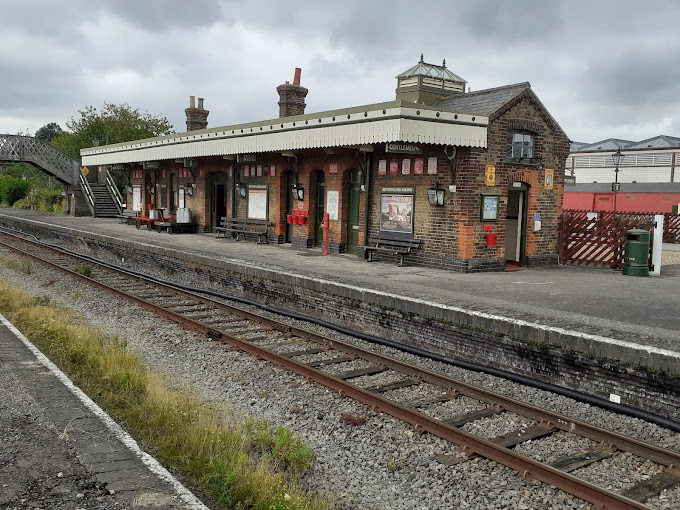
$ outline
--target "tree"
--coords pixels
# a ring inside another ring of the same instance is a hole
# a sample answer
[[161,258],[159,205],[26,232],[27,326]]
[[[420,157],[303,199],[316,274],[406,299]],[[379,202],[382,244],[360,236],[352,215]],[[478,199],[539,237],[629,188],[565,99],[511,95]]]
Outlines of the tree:
[[140,113],[139,109],[134,109],[126,104],[117,105],[105,102],[103,110],[99,111],[94,106],[88,106],[83,110],[79,110],[80,118],[72,118],[66,124],[67,132],[53,139],[52,144],[75,159],[80,160],[80,149],[92,147],[96,142],[102,145],[113,144],[170,134],[174,132],[173,127],[165,117],[146,113]]
[[35,134],[35,138],[49,143],[55,138],[63,134],[62,128],[56,123],[52,122],[45,125],[37,130]]

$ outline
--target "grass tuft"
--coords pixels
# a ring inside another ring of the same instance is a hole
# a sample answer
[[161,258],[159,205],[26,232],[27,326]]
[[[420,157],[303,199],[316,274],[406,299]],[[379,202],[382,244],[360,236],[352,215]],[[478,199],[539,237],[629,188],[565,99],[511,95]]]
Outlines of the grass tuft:
[[230,419],[234,413],[215,404],[207,404],[197,397],[169,386],[160,375],[144,366],[139,358],[127,348],[127,343],[120,338],[103,336],[64,310],[46,306],[50,301],[45,298],[34,298],[0,280],[0,311],[14,322],[16,326],[84,391],[119,421],[145,449],[149,450],[166,465],[178,470],[194,484],[212,497],[217,508],[245,508],[259,510],[326,509],[327,505],[319,499],[307,497],[296,484],[301,474],[313,467],[314,455],[288,428],[273,426],[269,421],[250,419],[244,423]]

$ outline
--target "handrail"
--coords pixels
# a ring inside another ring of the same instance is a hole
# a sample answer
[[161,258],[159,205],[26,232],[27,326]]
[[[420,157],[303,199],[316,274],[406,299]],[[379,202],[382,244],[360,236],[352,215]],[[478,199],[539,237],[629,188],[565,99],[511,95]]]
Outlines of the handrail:
[[36,138],[18,135],[0,134],[0,161],[27,162],[39,167],[47,173],[52,175],[64,184],[75,184],[77,179],[73,172],[75,163],[79,168],[80,164],[50,144]]
[[122,214],[124,207],[123,200],[121,195],[107,167],[106,172],[106,184],[110,194],[114,198],[114,202],[118,210],[118,214]]
[[86,202],[90,210],[93,217],[95,217],[94,199],[92,191],[89,184],[81,170],[79,175],[81,187],[83,191],[83,193],[87,198]]

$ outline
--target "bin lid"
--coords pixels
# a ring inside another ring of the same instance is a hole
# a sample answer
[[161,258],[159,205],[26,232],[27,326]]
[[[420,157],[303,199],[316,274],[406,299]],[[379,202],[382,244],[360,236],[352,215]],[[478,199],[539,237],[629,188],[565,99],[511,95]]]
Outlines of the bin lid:
[[628,233],[639,234],[646,233],[644,234],[649,234],[649,231],[644,229],[631,229],[627,231]]

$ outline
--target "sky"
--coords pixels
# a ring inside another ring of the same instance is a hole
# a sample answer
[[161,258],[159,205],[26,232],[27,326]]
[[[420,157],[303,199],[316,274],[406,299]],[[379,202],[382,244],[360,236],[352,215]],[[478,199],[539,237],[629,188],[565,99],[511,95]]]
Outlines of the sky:
[[660,0],[650,3],[626,0],[432,0],[428,2],[368,0],[296,0],[289,2],[257,0],[3,0],[0,39],[0,133],[32,133],[52,121],[63,127],[85,107],[125,103],[144,112],[167,117],[177,132],[187,131],[185,113],[191,95],[204,98],[210,128],[279,117],[277,86],[293,79],[295,67],[302,68],[302,85],[308,88],[306,113],[394,100],[397,75],[416,64],[423,53],[425,62],[442,64],[465,80],[473,91],[526,81],[572,140],[593,143],[611,137],[637,141],[663,134],[680,137],[680,1]]

